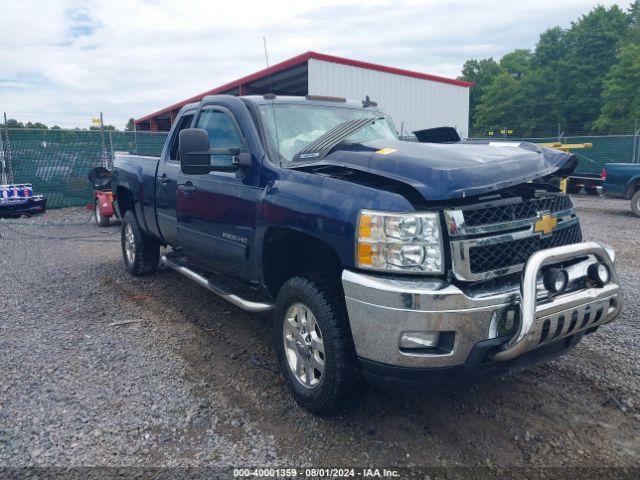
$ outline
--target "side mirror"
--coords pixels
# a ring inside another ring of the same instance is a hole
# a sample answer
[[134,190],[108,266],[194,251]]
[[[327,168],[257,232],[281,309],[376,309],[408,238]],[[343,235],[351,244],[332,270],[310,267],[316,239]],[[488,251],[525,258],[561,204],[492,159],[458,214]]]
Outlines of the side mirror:
[[210,146],[208,134],[205,130],[196,128],[191,128],[180,131],[179,136],[179,143],[180,165],[182,173],[186,174],[197,175],[206,174],[211,171],[211,167]]

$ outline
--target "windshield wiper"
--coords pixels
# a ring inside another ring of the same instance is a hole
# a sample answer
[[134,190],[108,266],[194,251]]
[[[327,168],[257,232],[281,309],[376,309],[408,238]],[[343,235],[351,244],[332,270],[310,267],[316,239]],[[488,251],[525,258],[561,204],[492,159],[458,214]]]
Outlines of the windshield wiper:
[[339,124],[319,137],[313,142],[293,156],[293,161],[306,160],[320,161],[334,148],[344,140],[360,130],[374,123],[378,120],[382,120],[385,118],[381,116],[379,117],[369,117],[346,121]]

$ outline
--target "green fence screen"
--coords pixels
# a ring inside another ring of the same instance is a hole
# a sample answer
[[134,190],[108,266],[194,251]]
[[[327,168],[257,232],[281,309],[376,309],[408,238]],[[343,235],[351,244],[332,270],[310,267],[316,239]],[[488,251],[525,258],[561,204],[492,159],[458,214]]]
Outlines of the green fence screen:
[[92,201],[92,187],[88,179],[88,171],[106,162],[109,167],[113,162],[113,152],[120,151],[143,155],[160,156],[167,132],[133,132],[105,131],[104,135],[98,130],[59,130],[9,129],[1,131],[1,141],[6,171],[12,170],[14,183],[33,183],[34,193],[46,195],[48,207],[55,208],[85,205]]
[[[571,153],[575,154],[579,161],[576,173],[581,173],[600,174],[603,168],[606,163],[632,163],[634,160],[634,141],[637,149],[638,138],[631,135],[625,136],[582,136],[562,137],[562,143],[569,144],[578,144],[591,143],[594,147],[587,149],[574,149]],[[536,143],[552,143],[558,141],[557,136],[553,138],[531,138],[513,139],[509,138],[509,141],[515,140],[519,140]]]

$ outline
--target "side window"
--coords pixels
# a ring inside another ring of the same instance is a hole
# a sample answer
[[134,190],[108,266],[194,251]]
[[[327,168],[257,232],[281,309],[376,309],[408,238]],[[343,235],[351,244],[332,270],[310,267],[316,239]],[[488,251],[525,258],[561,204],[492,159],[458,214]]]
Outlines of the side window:
[[178,161],[179,132],[190,127],[194,114],[188,114],[180,118],[179,123],[177,127],[174,132],[170,147],[170,154],[169,158],[173,161]]
[[[207,109],[202,111],[196,127],[206,130],[209,137],[210,147],[215,149],[224,148],[243,148],[243,144],[242,139],[234,121],[230,115],[222,110],[212,109]],[[211,156],[211,162],[212,166],[220,166],[229,165],[232,160],[231,155],[216,154]]]

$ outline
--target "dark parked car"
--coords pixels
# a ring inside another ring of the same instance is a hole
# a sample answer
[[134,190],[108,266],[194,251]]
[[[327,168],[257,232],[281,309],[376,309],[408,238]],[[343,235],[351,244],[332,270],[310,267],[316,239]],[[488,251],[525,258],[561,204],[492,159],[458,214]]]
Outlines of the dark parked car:
[[611,197],[631,199],[631,210],[636,216],[640,217],[640,164],[628,163],[610,163],[605,165],[603,172],[603,176],[605,180],[603,188],[603,194]]
[[[133,276],[155,272],[160,261],[239,307],[252,312],[273,312],[273,340],[287,385],[299,404],[317,413],[332,411],[354,397],[363,378],[377,385],[413,390],[454,381],[472,381],[566,353],[584,337],[619,316],[622,300],[611,249],[592,242],[583,242],[579,219],[570,198],[549,183],[571,173],[577,163],[573,155],[528,143],[492,142],[423,143],[399,141],[391,119],[372,103],[322,97],[228,96],[220,94],[183,107],[175,121],[160,158],[116,154],[112,183],[118,215],[122,218],[122,248],[125,267]],[[160,246],[169,248],[161,257]]]

